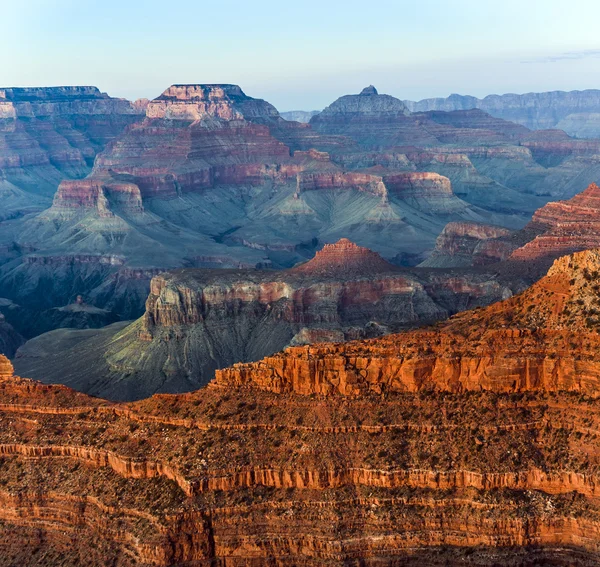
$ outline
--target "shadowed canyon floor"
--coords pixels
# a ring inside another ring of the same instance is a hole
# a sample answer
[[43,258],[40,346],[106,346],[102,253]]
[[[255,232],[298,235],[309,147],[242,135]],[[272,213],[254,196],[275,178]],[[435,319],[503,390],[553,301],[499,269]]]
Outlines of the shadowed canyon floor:
[[300,565],[597,565],[600,555],[599,355],[600,251],[589,251],[558,259],[544,278],[521,294],[488,307],[466,312],[430,328],[348,343],[289,348],[279,355],[222,370],[208,387],[188,394],[157,396],[129,404],[113,404],[69,390],[14,377],[8,360],[0,364],[0,433],[1,565],[40,565],[48,558],[60,557],[63,565],[92,565],[100,555],[115,565],[201,566]]

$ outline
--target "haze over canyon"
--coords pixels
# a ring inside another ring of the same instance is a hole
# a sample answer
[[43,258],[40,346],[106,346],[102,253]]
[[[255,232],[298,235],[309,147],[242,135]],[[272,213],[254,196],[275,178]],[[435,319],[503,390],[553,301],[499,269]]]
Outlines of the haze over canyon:
[[403,100],[368,86],[355,94],[342,94],[321,111],[282,112],[234,84],[168,84],[157,98],[128,101],[86,86],[0,88],[0,550],[0,566],[241,566],[596,565],[600,560],[598,407],[600,390],[600,90]]

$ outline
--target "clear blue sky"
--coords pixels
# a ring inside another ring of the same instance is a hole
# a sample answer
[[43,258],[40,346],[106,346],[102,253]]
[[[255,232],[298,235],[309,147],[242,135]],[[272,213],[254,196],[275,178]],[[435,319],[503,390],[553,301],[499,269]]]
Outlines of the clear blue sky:
[[600,3],[596,0],[339,0],[208,0],[1,0],[0,45],[2,55],[0,86],[92,84],[115,96],[153,98],[172,83],[228,82],[240,84],[247,94],[269,100],[281,110],[322,108],[342,94],[356,92],[372,82],[382,92],[413,99],[459,93],[480,96],[491,93],[600,88]]

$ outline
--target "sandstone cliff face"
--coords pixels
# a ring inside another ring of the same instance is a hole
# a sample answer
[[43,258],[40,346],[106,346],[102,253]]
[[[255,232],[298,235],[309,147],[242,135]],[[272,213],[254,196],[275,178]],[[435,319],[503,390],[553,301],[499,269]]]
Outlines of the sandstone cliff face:
[[599,227],[600,189],[594,182],[586,190],[567,201],[561,201],[549,203],[534,214],[530,227],[536,230],[539,234],[532,240],[513,252],[511,257],[516,260],[523,261],[535,261],[552,259],[567,253],[599,247],[600,243],[598,233]]
[[[216,381],[203,390],[183,395],[163,395],[129,404],[111,404],[67,389],[14,377],[9,362],[0,358],[0,565],[38,565],[58,557],[64,566],[99,564],[172,566],[341,565],[524,565],[532,562],[562,566],[597,564],[600,549],[598,462],[597,333],[584,331],[586,314],[598,298],[593,277],[600,266],[600,253],[592,251],[558,261],[548,276],[522,295],[492,307],[464,314],[438,327],[372,341],[294,349],[250,367],[240,366],[219,373]],[[545,352],[548,359],[540,369],[537,353]],[[579,342],[568,338],[578,332]]]
[[20,349],[15,360],[19,372],[46,381],[58,381],[89,393],[113,399],[135,399],[159,392],[182,392],[204,385],[214,376],[215,370],[240,361],[257,360],[280,350],[289,344],[303,344],[334,339],[341,341],[379,336],[397,329],[415,326],[443,318],[467,307],[487,304],[511,294],[511,288],[490,274],[420,274],[395,267],[373,252],[344,239],[335,244],[325,246],[313,259],[290,270],[279,272],[182,270],[153,277],[143,318],[126,327],[118,325],[99,331],[57,331],[33,339]]
[[278,393],[292,391],[305,394],[336,395],[361,395],[370,392],[417,392],[424,390],[460,392],[479,389],[508,392],[539,391],[572,391],[597,396],[600,367],[596,354],[598,342],[597,327],[599,322],[595,305],[600,301],[595,283],[600,265],[600,254],[596,251],[587,251],[557,260],[548,275],[522,294],[479,311],[468,312],[455,316],[435,329],[388,336],[374,341],[352,342],[342,347],[331,345],[308,347],[293,347],[278,355],[253,364],[239,364],[216,373],[218,383],[248,384]]

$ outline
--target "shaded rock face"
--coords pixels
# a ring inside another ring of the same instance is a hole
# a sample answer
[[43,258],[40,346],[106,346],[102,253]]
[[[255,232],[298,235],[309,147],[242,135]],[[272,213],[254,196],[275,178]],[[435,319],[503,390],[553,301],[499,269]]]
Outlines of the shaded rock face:
[[[0,353],[7,357],[12,358],[15,354],[17,350],[24,342],[23,338],[14,328],[11,324],[6,321],[4,315],[0,315]],[[0,374],[2,373],[2,369],[0,366]]]
[[454,94],[446,98],[425,99],[418,102],[404,101],[406,105],[412,112],[465,110],[476,108],[483,110],[491,115],[520,124],[532,129],[543,129],[558,128],[563,129],[569,134],[577,137],[597,137],[597,130],[586,131],[584,136],[577,135],[582,132],[579,124],[582,120],[582,113],[598,113],[600,109],[600,90],[591,90],[565,92],[559,91],[521,94],[490,95],[482,99]]
[[372,115],[379,118],[385,116],[391,117],[400,116],[406,116],[410,114],[403,102],[389,95],[379,95],[375,87],[371,86],[362,90],[359,95],[346,95],[338,99],[324,110],[310,122],[317,123],[322,119],[339,115],[347,116],[350,115],[358,115],[362,117],[368,115]]
[[563,118],[556,124],[556,128],[560,129],[577,138],[600,138],[600,105],[594,108],[595,112],[580,112],[569,114]]
[[343,239],[333,245],[327,245],[311,260],[290,270],[280,272],[183,270],[157,276],[152,281],[144,317],[129,326],[118,324],[96,331],[53,331],[31,340],[17,352],[15,363],[20,373],[66,384],[86,392],[114,399],[135,399],[156,393],[188,391],[205,384],[214,376],[215,369],[242,361],[256,360],[280,350],[289,344],[304,344],[316,341],[337,340],[341,341],[372,337],[437,320],[470,306],[483,305],[511,294],[510,287],[488,274],[417,275],[391,265],[374,252]]
[[529,227],[538,233],[536,237],[514,251],[510,258],[521,261],[536,261],[552,259],[567,253],[599,247],[600,243],[599,229],[600,215],[600,189],[594,182],[586,190],[569,200],[549,203],[535,213]]
[[61,180],[83,177],[89,173],[95,157],[109,142],[142,117],[142,111],[127,100],[111,98],[94,87],[55,87],[51,88],[22,88],[0,89],[0,200],[3,210],[3,219],[18,217],[48,205]]
[[430,257],[420,266],[442,268],[472,266],[490,264],[502,261],[508,258],[516,246],[508,237],[512,235],[510,231],[501,227],[474,223],[466,223],[454,222],[448,224],[437,239],[436,246]]
[[593,250],[557,260],[547,276],[522,294],[487,308],[465,313],[434,327],[366,341],[293,348],[254,364],[223,369],[206,389],[183,395],[159,396],[129,404],[113,404],[66,388],[15,377],[7,360],[0,357],[0,565],[40,565],[57,557],[65,567],[100,564],[173,566],[184,565],[365,566],[427,565],[518,566],[534,563],[562,566],[597,564],[600,550],[597,430],[600,425],[598,338],[598,279],[600,253]]

